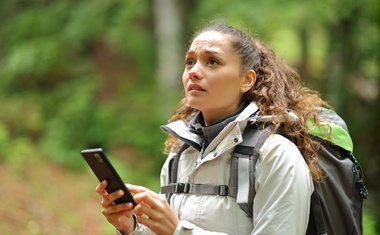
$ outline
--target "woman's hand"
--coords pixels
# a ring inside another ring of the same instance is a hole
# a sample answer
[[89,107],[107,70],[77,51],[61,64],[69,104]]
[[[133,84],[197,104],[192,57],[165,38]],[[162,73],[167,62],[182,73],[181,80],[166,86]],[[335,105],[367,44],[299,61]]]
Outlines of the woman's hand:
[[134,200],[137,204],[134,209],[134,212],[137,216],[136,223],[142,224],[146,226],[156,234],[159,235],[172,235],[176,228],[179,223],[179,219],[172,210],[166,199],[154,192],[144,187],[133,185],[127,185],[128,189],[134,194]]
[[102,213],[106,218],[108,222],[118,229],[124,234],[128,234],[134,231],[135,224],[133,216],[133,204],[131,203],[115,204],[114,201],[122,196],[124,192],[121,190],[116,191],[110,194],[107,193],[105,189],[107,185],[107,181],[102,181],[96,188],[96,192],[103,198],[101,202],[102,209]]

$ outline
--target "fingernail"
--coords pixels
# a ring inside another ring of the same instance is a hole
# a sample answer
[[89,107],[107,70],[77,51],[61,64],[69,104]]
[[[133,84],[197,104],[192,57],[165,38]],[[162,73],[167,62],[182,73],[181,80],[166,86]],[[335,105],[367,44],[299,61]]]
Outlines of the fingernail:
[[119,195],[123,195],[124,193],[124,191],[123,190],[119,190],[118,193]]
[[133,208],[133,204],[131,203],[126,203],[125,206],[127,208]]

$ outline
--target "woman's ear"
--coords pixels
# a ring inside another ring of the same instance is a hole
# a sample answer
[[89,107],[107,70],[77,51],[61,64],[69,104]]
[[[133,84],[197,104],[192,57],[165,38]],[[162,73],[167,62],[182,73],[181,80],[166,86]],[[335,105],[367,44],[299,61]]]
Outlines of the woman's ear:
[[246,72],[245,72],[243,76],[244,76],[243,79],[244,79],[242,84],[241,87],[241,92],[244,93],[248,91],[254,84],[256,80],[256,74],[254,70],[250,70]]

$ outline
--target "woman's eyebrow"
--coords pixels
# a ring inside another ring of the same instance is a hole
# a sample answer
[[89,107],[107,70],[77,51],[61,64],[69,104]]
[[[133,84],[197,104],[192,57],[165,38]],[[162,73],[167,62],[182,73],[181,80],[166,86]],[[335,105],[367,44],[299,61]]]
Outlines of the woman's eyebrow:
[[[203,49],[202,52],[206,54],[215,54],[220,55],[221,53],[219,51],[211,49]],[[186,54],[186,55],[190,54],[194,54],[196,50],[191,49],[187,51]]]

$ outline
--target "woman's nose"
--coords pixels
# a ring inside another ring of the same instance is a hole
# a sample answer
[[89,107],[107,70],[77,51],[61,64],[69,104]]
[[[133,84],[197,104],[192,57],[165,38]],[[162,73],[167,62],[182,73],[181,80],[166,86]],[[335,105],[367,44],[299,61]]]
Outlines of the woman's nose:
[[193,67],[188,71],[189,78],[192,80],[194,79],[198,79],[198,80],[203,78],[203,77],[199,63],[195,63]]

